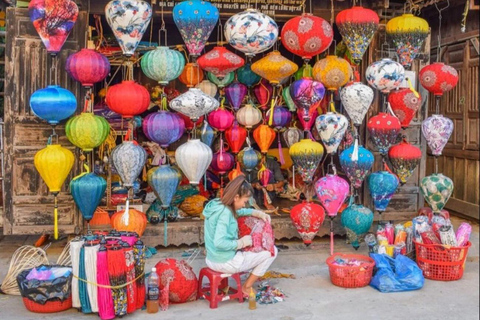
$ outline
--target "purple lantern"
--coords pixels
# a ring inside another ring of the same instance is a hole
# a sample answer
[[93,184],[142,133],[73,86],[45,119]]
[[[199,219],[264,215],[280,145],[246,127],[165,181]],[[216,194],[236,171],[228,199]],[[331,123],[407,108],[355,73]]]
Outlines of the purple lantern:
[[233,82],[225,88],[225,96],[231,106],[236,110],[238,110],[246,95],[248,90],[247,86],[241,83],[237,82]]
[[216,152],[213,156],[212,163],[211,161],[210,167],[216,172],[221,175],[222,175],[233,169],[235,163],[234,158],[234,157],[231,153],[225,152],[219,153],[221,152]]
[[317,108],[323,98],[325,93],[325,89],[322,83],[315,81],[310,78],[303,78],[293,82],[290,86],[290,93],[291,97],[298,109],[304,110],[303,117],[307,122],[310,118],[310,112]]
[[180,116],[175,113],[168,111],[163,110],[158,112],[153,113],[146,116],[143,122],[143,130],[148,139],[157,143],[163,148],[166,148],[170,144],[176,141],[181,138],[185,130],[185,125],[184,121]]
[[434,156],[438,156],[442,154],[442,152],[450,137],[453,131],[454,126],[452,120],[439,114],[434,114],[430,117],[429,117],[422,122],[422,132]]
[[277,130],[282,130],[290,123],[292,116],[291,114],[286,107],[278,106],[274,108],[273,116],[271,113],[271,109],[266,112],[266,116],[269,121],[269,125],[273,127],[273,128]]

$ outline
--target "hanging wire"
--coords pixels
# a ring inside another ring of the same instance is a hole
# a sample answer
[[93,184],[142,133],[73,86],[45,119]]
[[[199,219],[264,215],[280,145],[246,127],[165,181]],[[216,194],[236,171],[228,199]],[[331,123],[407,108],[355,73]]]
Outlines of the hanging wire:
[[437,62],[440,62],[441,44],[441,31],[442,15],[442,11],[448,8],[450,4],[449,1],[450,0],[447,0],[447,4],[444,8],[440,9],[439,8],[436,1],[434,4],[439,14],[439,22],[438,31],[437,50]]

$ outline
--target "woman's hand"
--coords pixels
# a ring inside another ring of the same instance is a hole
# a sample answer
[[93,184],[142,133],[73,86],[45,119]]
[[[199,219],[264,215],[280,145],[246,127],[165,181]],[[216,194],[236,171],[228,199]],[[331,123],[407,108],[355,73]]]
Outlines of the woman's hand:
[[265,222],[271,223],[271,219],[270,215],[262,211],[254,210],[252,214],[252,216],[256,217],[257,218],[261,219]]
[[238,240],[237,241],[237,250],[239,250],[246,247],[252,246],[252,239],[251,235],[245,235],[245,236]]

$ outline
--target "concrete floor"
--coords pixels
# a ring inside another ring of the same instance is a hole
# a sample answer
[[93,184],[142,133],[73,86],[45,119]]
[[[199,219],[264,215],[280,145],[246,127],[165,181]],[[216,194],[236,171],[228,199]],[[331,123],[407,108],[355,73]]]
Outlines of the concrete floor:
[[[344,289],[331,284],[327,267],[325,263],[329,250],[328,238],[316,239],[313,245],[307,248],[299,241],[276,242],[289,247],[281,252],[270,269],[280,272],[295,274],[296,279],[271,279],[270,284],[281,289],[287,296],[285,301],[270,305],[257,305],[257,310],[252,311],[248,309],[248,303],[241,304],[235,301],[222,301],[217,309],[209,309],[207,301],[202,300],[180,305],[171,305],[167,311],[152,315],[139,310],[123,319],[209,319],[213,320],[252,319],[300,320],[319,319],[404,319],[479,319],[479,225],[474,223],[471,244],[463,277],[460,281],[446,282],[426,280],[423,288],[417,291],[397,293],[381,293],[369,286],[357,289]],[[0,319],[44,319],[59,320],[75,318],[80,319],[98,319],[98,315],[84,315],[73,309],[61,313],[51,314],[34,314],[25,309],[19,296],[0,295]],[[35,243],[36,237],[5,237],[0,243],[0,279],[3,279],[8,269],[9,259],[19,245]],[[147,260],[146,266],[148,271],[158,260],[168,257],[182,259],[181,255],[188,247],[161,249],[158,254]],[[339,237],[335,242],[335,252],[353,253],[354,249]],[[47,252],[51,261],[56,261],[64,243],[53,243]],[[205,266],[204,257],[201,253],[191,264],[198,275],[199,269]],[[357,253],[367,254],[367,250],[363,244]],[[462,220],[453,217],[453,223],[456,228]]]

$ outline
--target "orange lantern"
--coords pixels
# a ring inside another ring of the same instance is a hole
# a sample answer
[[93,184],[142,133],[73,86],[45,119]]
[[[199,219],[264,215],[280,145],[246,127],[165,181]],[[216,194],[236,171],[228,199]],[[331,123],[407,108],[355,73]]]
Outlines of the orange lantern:
[[118,231],[125,231],[136,232],[140,236],[142,236],[146,228],[147,223],[147,219],[144,213],[134,209],[128,207],[127,203],[127,209],[119,211],[113,214],[111,218],[111,224],[114,229]]
[[276,136],[276,132],[270,127],[267,125],[263,124],[259,126],[253,131],[253,136],[262,153],[266,154],[271,145],[275,139]]
[[187,63],[179,77],[179,80],[189,88],[194,87],[201,82],[204,78],[204,74],[197,63]]

